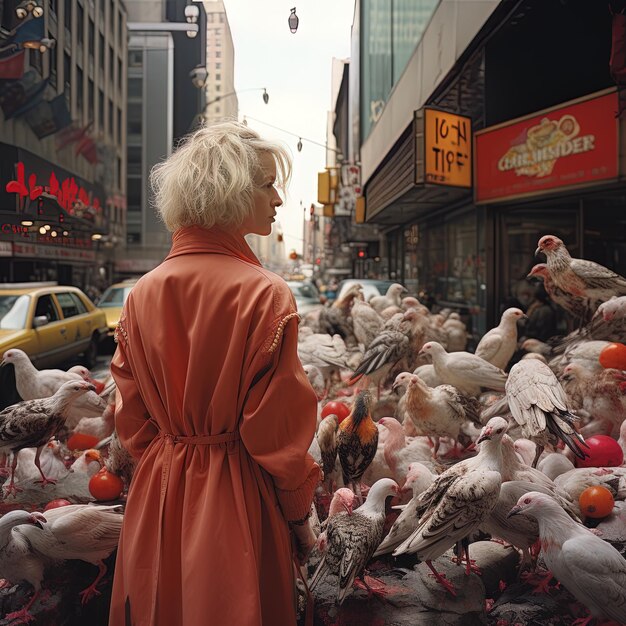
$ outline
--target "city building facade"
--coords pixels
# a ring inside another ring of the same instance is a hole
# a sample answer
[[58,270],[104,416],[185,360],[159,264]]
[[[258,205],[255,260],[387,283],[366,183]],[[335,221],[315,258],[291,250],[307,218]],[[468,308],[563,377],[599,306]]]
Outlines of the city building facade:
[[362,190],[355,217],[380,228],[380,255],[387,265],[387,276],[398,279],[427,301],[459,310],[476,336],[498,321],[501,311],[509,305],[528,306],[535,287],[525,277],[536,261],[533,254],[540,235],[554,234],[562,238],[572,255],[595,260],[622,274],[626,273],[626,239],[623,122],[615,118],[620,105],[609,67],[611,52],[611,15],[607,7],[576,0],[553,2],[508,0],[472,2],[453,0],[393,4],[375,0],[361,0],[356,3],[349,85],[351,89],[347,127],[349,154],[359,164]]
[[235,56],[232,36],[225,7],[222,0],[203,0],[207,18],[206,52],[208,76],[206,86],[206,105],[204,116],[207,124],[225,120],[238,120],[238,98],[235,90],[234,79]]
[[[172,0],[160,2],[146,2],[142,0],[128,0],[129,30],[128,61],[128,201],[126,244],[116,258],[115,267],[117,278],[140,275],[156,267],[168,253],[171,245],[171,236],[154,211],[150,181],[150,172],[155,165],[170,155],[176,143],[201,123],[205,97],[206,71],[206,16],[202,2],[187,3],[183,0]],[[188,6],[196,10],[190,15]]]
[[126,216],[126,99],[127,19],[125,4],[119,0],[41,0],[27,5],[14,0],[7,0],[0,5],[0,200],[0,282],[18,282],[36,280],[53,280],[82,287],[106,285],[112,279],[115,250],[124,244]]

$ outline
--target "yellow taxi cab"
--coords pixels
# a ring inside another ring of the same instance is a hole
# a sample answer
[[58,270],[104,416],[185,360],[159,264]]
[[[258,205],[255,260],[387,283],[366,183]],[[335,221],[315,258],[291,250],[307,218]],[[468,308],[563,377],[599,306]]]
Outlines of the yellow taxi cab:
[[110,285],[103,293],[102,296],[98,299],[97,306],[105,313],[108,330],[108,337],[113,338],[115,329],[119,320],[123,306],[133,286],[137,282],[138,278],[134,278]]
[[81,354],[86,367],[94,367],[100,343],[107,331],[106,317],[79,288],[68,286],[61,286],[53,282],[41,283],[24,283],[0,284],[0,357],[7,349],[18,348],[25,351],[38,369],[56,366]]

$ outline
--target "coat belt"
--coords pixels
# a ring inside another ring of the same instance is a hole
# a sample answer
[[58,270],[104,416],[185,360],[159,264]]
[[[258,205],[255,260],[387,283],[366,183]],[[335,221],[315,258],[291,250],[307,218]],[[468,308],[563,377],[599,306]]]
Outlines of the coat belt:
[[165,450],[162,468],[159,507],[156,563],[153,575],[153,582],[150,625],[155,625],[157,593],[159,578],[161,554],[164,506],[166,497],[173,454],[174,445],[178,444],[185,445],[205,445],[209,446],[233,443],[241,439],[239,430],[215,435],[198,435],[188,436],[159,432],[158,438],[164,439]]

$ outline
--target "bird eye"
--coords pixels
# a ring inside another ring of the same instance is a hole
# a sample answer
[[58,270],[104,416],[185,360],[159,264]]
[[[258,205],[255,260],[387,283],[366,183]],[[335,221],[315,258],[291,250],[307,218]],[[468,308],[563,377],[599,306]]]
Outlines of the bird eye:
[[531,499],[529,498],[525,498],[524,501],[525,504],[529,504],[531,503]]

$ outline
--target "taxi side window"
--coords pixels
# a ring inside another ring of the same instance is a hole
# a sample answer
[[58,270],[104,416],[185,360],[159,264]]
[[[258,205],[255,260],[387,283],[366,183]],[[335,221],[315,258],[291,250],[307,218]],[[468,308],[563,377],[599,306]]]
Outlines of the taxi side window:
[[35,311],[35,316],[46,316],[49,322],[57,321],[59,318],[58,312],[50,295],[44,295],[39,297],[37,303]]
[[66,319],[74,316],[79,315],[79,310],[70,293],[68,292],[64,292],[58,293],[56,295],[64,317]]
[[85,305],[77,294],[73,293],[69,293],[78,311],[77,315],[78,314],[82,314],[87,313],[87,309]]

